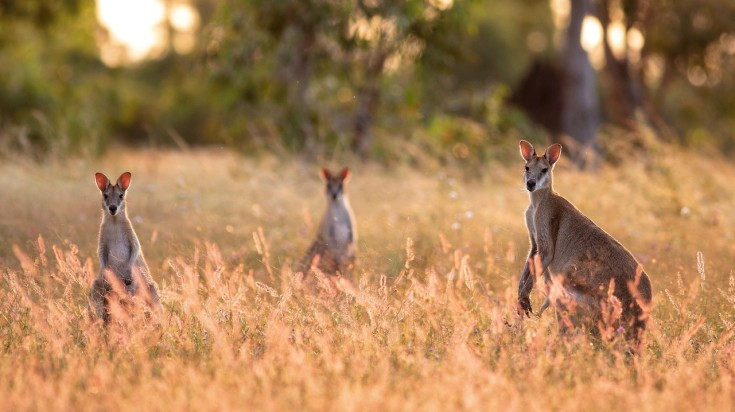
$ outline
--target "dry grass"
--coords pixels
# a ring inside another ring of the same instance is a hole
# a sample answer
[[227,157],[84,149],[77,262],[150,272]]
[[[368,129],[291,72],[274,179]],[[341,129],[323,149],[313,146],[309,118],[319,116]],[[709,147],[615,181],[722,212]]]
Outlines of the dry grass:
[[[560,165],[555,175],[557,189],[622,242],[643,262],[654,284],[655,305],[643,354],[627,359],[615,343],[605,344],[582,337],[558,337],[553,314],[520,322],[515,314],[516,283],[528,248],[522,215],[528,201],[521,184],[520,161],[488,165],[484,175],[462,180],[452,170],[427,173],[404,168],[388,170],[372,165],[355,165],[351,192],[360,234],[360,267],[351,283],[304,289],[294,282],[289,269],[308,244],[324,204],[315,166],[266,158],[247,160],[223,152],[167,153],[126,153],[94,163],[69,161],[39,166],[18,159],[0,166],[0,349],[0,394],[5,409],[146,410],[216,409],[311,410],[519,409],[526,410],[733,410],[735,281],[732,273],[735,197],[731,182],[735,167],[729,163],[658,146],[651,155],[588,175]],[[165,313],[159,323],[136,317],[105,332],[88,317],[87,291],[97,270],[96,239],[100,210],[93,175],[98,170],[113,176],[131,169],[133,180],[128,206],[153,274],[161,287]],[[536,291],[531,295],[536,308],[543,297]]]

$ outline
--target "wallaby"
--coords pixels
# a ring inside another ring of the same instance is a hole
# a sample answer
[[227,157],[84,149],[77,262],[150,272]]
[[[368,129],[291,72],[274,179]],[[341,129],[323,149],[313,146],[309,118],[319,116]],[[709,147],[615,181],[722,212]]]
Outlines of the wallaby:
[[[535,275],[543,275],[547,287],[553,283],[561,286],[562,294],[551,293],[540,308],[542,313],[550,304],[557,309],[557,316],[569,315],[576,319],[576,323],[590,325],[594,328],[611,321],[625,330],[626,337],[636,345],[640,344],[641,335],[645,328],[650,309],[652,294],[651,282],[641,266],[629,251],[610,235],[596,225],[565,198],[554,192],[552,182],[552,169],[561,156],[562,147],[559,143],[549,146],[544,154],[539,156],[529,142],[520,140],[520,151],[525,163],[524,181],[531,200],[525,216],[530,239],[531,249],[520,279],[518,300],[519,310],[527,315],[533,313],[529,297],[535,281]],[[609,311],[615,311],[614,305],[618,306],[616,317],[606,316]]]
[[355,220],[347,194],[347,184],[351,175],[349,168],[345,167],[337,175],[322,167],[320,174],[326,185],[327,205],[325,213],[320,224],[316,238],[307,251],[298,266],[297,272],[307,274],[316,256],[318,256],[318,269],[326,274],[334,275],[338,272],[342,275],[348,275],[355,262],[356,254],[357,233],[355,227]]
[[100,262],[100,271],[92,286],[91,299],[95,312],[107,323],[109,319],[109,294],[114,291],[123,289],[129,296],[140,296],[155,310],[161,310],[161,305],[156,283],[152,278],[142,252],[140,244],[127,214],[126,203],[126,194],[131,182],[131,172],[125,172],[118,179],[116,184],[112,185],[108,178],[102,173],[95,173],[96,184],[102,195],[103,216],[99,234],[98,251]]

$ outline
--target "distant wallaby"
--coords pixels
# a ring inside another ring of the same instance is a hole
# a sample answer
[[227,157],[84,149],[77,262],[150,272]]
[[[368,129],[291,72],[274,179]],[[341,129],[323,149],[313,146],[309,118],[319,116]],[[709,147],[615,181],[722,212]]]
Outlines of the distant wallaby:
[[131,182],[131,172],[126,172],[119,177],[115,185],[111,184],[108,178],[103,173],[96,173],[95,177],[97,186],[102,193],[102,202],[103,216],[99,234],[98,254],[100,261],[100,271],[92,286],[91,299],[96,313],[107,323],[109,319],[109,294],[116,290],[112,282],[131,296],[140,296],[155,310],[161,309],[160,300],[156,284],[152,278],[142,252],[140,244],[127,214],[126,203],[126,194]]
[[346,187],[351,175],[349,168],[345,167],[336,175],[325,169],[321,169],[321,176],[326,185],[327,207],[323,217],[315,240],[305,254],[298,267],[297,271],[306,275],[310,268],[315,257],[319,255],[318,268],[324,273],[333,275],[338,272],[343,275],[347,275],[354,264],[356,256],[356,249],[357,233],[355,227],[355,219],[348,199]]
[[527,315],[532,312],[529,296],[535,282],[535,275],[543,275],[547,286],[556,285],[560,293],[550,293],[542,307],[542,312],[549,304],[557,309],[557,316],[567,316],[566,320],[575,319],[571,322],[595,327],[616,325],[611,330],[624,331],[627,338],[637,346],[646,325],[651,303],[652,293],[650,279],[632,254],[610,235],[596,225],[565,198],[554,192],[552,184],[552,172],[554,164],[560,159],[562,147],[559,143],[548,147],[544,155],[538,156],[530,142],[521,140],[520,151],[525,162],[525,184],[530,196],[530,205],[526,211],[525,217],[530,239],[531,249],[519,283],[518,309]]

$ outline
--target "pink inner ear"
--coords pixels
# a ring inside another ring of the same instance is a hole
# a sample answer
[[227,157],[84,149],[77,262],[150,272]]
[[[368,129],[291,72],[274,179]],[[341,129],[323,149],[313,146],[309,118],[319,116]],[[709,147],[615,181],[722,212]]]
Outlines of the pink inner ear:
[[524,140],[520,140],[520,148],[522,156],[526,161],[530,161],[534,155],[535,151],[532,145],[528,142]]
[[552,144],[546,151],[546,157],[548,161],[552,164],[556,163],[559,160],[562,148],[563,147],[559,144]]
[[350,175],[351,173],[349,168],[347,167],[346,167],[342,169],[340,173],[340,177],[342,180],[346,180]]
[[106,188],[109,182],[109,180],[104,174],[100,173],[96,173],[95,176],[96,183],[98,187],[99,190],[102,191]]
[[323,179],[328,180],[332,178],[331,172],[327,169],[325,168],[321,168],[320,171],[320,175]]
[[130,184],[131,180],[131,173],[129,172],[124,172],[118,179],[118,183],[122,189],[123,190],[127,190]]

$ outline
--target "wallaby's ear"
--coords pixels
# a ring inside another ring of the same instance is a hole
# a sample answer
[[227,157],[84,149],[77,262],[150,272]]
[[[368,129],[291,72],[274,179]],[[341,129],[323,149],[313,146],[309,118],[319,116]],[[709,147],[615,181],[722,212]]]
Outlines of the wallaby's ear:
[[521,139],[520,144],[520,152],[524,160],[527,162],[531,160],[535,154],[535,151],[532,144],[527,141]]
[[559,159],[561,154],[562,148],[561,144],[556,143],[558,144],[553,144],[547,148],[545,155],[546,158],[549,162],[552,165],[558,161]]
[[349,168],[350,167],[344,167],[340,172],[340,178],[345,182],[349,181],[349,180],[351,176],[351,172]]
[[98,187],[100,191],[105,191],[104,190],[107,186],[109,184],[109,180],[104,174],[97,172],[99,173],[95,173],[95,178],[97,186]]
[[119,177],[117,182],[120,186],[123,191],[126,191],[130,185],[131,181],[131,173],[129,172],[125,172]]
[[321,168],[320,171],[320,175],[323,180],[328,180],[332,178],[332,175],[330,171],[326,168]]

